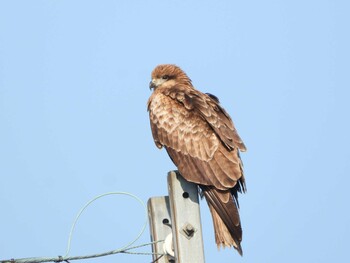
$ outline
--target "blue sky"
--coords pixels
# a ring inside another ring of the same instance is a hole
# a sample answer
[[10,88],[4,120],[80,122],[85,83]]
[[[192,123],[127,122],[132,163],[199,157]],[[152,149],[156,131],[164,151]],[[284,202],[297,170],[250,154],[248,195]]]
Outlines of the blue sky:
[[[115,191],[131,192],[146,202],[152,196],[167,195],[166,173],[175,168],[164,151],[159,151],[153,143],[145,104],[150,94],[148,87],[151,71],[159,63],[174,63],[183,68],[199,90],[215,94],[232,117],[248,149],[242,156],[245,165],[248,193],[240,196],[244,258],[232,250],[216,251],[210,214],[204,201],[201,206],[206,262],[346,262],[350,234],[349,185],[349,82],[349,1],[108,1],[66,1],[62,0],[22,1],[2,0],[0,4],[0,176],[1,180],[0,259],[39,256],[64,255],[70,228],[78,211],[87,201],[100,194]],[[89,254],[119,248],[134,238],[142,226],[144,218],[142,207],[129,197],[113,196],[98,201],[84,213],[76,228],[70,255]],[[93,262],[151,262],[150,256],[117,255],[88,261]],[[148,229],[137,244],[149,242]]]

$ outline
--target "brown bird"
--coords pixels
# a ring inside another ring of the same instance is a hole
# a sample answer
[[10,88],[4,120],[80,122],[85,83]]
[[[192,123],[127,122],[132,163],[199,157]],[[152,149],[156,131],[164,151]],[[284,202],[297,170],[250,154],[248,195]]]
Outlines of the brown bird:
[[148,108],[152,133],[155,143],[158,148],[164,147],[181,174],[186,180],[198,184],[209,206],[213,220],[217,248],[234,246],[242,256],[241,242],[242,238],[242,231],[238,208],[238,192],[246,191],[242,160],[241,162],[239,151],[246,151],[246,147],[239,136],[229,115],[221,106],[216,96],[196,90],[193,86],[190,78],[177,65],[158,65],[152,72],[152,78],[149,88],[154,90],[148,101]]

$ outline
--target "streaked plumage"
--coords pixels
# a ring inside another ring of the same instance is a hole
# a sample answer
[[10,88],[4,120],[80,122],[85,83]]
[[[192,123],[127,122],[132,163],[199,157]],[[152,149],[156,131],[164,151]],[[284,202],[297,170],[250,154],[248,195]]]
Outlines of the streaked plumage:
[[233,246],[242,254],[241,242],[242,238],[242,232],[238,208],[237,192],[245,191],[245,181],[243,173],[243,167],[238,151],[245,151],[246,147],[239,136],[228,113],[220,106],[219,101],[214,95],[203,93],[195,89],[187,75],[178,67],[174,65],[159,65],[153,70],[150,85],[154,90],[148,101],[148,108],[153,138],[158,148],[164,147],[181,174],[187,180],[198,184],[208,203],[213,219],[217,247]]

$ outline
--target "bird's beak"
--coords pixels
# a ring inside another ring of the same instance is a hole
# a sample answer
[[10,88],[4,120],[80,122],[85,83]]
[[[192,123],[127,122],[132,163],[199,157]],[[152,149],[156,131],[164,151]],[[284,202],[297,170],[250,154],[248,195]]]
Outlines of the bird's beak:
[[150,81],[149,86],[150,90],[153,89],[157,88],[156,87],[155,83],[152,81],[154,80]]

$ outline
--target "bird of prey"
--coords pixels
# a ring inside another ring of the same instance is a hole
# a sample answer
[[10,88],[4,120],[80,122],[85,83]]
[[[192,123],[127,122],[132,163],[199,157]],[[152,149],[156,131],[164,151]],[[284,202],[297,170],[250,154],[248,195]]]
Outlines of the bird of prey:
[[193,86],[191,80],[182,69],[175,65],[165,64],[157,66],[153,71],[149,89],[154,89],[148,101],[147,106],[149,112],[150,122],[154,142],[158,148],[164,147],[181,174],[185,179],[198,185],[209,206],[213,221],[216,243],[218,247],[234,247],[242,255],[241,241],[242,237],[242,231],[238,208],[238,192],[245,192],[246,188],[243,167],[239,152],[247,149],[239,136],[229,115],[222,107],[217,97],[208,93],[202,93]]

